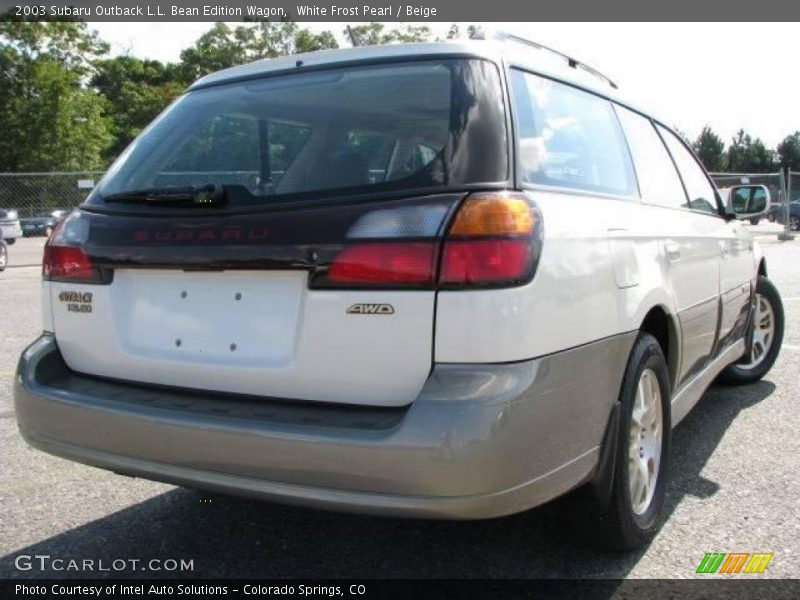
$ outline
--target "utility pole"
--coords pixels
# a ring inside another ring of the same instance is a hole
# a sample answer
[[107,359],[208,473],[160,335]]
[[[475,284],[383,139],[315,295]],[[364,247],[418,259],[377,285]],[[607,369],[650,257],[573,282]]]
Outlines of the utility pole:
[[350,39],[352,46],[355,47],[360,46],[360,44],[356,35],[349,24],[346,26],[346,30]]
[[790,206],[792,190],[791,189],[791,170],[789,165],[781,168],[782,181],[782,185],[784,196],[783,200],[784,202],[783,210],[784,230],[778,234],[778,240],[785,241],[791,241],[795,239],[795,237],[790,227]]

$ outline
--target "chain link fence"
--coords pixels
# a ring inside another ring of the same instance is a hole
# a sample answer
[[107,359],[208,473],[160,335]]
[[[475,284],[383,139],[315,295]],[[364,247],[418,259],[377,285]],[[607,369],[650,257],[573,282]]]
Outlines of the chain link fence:
[[[67,172],[33,173],[0,173],[0,226],[5,237],[45,235],[56,211],[69,211],[83,201],[102,175],[103,171],[72,171]],[[786,231],[797,231],[800,224],[800,172],[789,172],[788,177],[782,172],[768,174],[740,173],[711,173],[712,177],[718,187],[723,188],[741,184],[763,184],[770,190],[771,208],[766,217],[768,221],[783,224]],[[8,224],[17,218],[20,226]]]
[[[95,171],[74,171],[70,172],[35,173],[0,173],[0,226],[3,230],[4,237],[12,238],[22,236],[46,235],[49,224],[59,215],[52,214],[58,211],[69,211],[84,200],[104,172]],[[19,227],[15,222],[18,218]]]
[[800,172],[795,172],[789,171],[787,187],[787,196],[789,200],[788,213],[788,219],[789,229],[793,232],[800,232]]

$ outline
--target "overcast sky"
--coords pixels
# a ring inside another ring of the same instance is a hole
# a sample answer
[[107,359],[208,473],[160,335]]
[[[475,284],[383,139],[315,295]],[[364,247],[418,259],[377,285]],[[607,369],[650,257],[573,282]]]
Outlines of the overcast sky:
[[[621,96],[682,130],[693,139],[707,123],[728,142],[737,129],[742,128],[774,147],[783,137],[800,129],[800,75],[795,71],[800,35],[800,23],[687,24],[683,23],[489,23],[488,27],[520,34],[565,52],[607,74],[619,84]],[[180,50],[192,44],[212,23],[90,23],[112,47],[112,52],[168,61],[178,60]],[[300,24],[316,30],[330,29],[340,37],[345,23]],[[430,24],[442,36],[450,24]]]

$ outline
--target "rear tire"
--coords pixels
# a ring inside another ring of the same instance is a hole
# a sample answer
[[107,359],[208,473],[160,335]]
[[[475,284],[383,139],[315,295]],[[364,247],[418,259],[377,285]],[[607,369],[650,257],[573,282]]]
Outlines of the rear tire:
[[16,241],[16,239],[14,238],[10,238],[6,240],[7,245],[13,245]]
[[758,224],[760,220],[760,218],[752,218],[749,220],[750,224],[754,226]]
[[6,245],[0,241],[0,272],[4,271],[7,265],[8,259],[8,254]]
[[789,227],[791,231],[796,231],[800,230],[800,217],[794,215],[790,217],[790,227]]
[[600,518],[602,542],[604,546],[620,550],[630,550],[646,544],[658,530],[668,472],[671,426],[670,401],[670,383],[667,364],[659,343],[652,335],[642,332],[638,336],[628,360],[620,394],[620,416],[611,499]]
[[756,290],[756,313],[754,327],[753,345],[739,362],[728,366],[720,375],[719,382],[731,385],[744,385],[753,383],[764,377],[770,370],[777,358],[782,344],[784,333],[784,313],[781,298],[777,289],[768,278],[759,275]]

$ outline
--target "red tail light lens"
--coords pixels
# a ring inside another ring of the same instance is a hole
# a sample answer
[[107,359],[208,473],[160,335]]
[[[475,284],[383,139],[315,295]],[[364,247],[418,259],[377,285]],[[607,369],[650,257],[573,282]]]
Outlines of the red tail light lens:
[[437,244],[433,242],[381,242],[379,243],[361,243],[346,248],[336,256],[327,274],[328,283],[339,285],[346,285],[350,284],[372,286],[429,286],[433,283],[435,269]]
[[94,282],[97,277],[97,270],[93,266],[88,256],[79,248],[75,247],[46,245],[44,250],[43,269],[43,277],[48,280],[59,281]]
[[472,240],[470,241],[450,241],[445,244],[440,282],[446,284],[464,284],[469,285],[512,281],[524,279],[530,269],[532,260],[531,245],[530,240]]
[[55,227],[45,244],[42,268],[43,279],[51,281],[96,284],[106,284],[111,282],[113,277],[113,270],[96,266],[81,246],[86,240],[88,232],[88,223],[82,220],[79,213],[74,212]]

